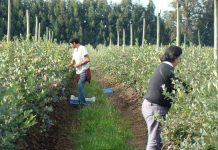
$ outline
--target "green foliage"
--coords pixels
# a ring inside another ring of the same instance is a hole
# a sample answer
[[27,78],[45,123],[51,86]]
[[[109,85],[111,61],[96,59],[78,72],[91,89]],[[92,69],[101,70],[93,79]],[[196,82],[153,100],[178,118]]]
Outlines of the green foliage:
[[[190,86],[188,93],[178,81],[174,81],[176,84],[176,90],[173,97],[174,102],[170,111],[165,120],[162,120],[163,129],[162,130],[162,139],[165,144],[171,144],[176,149],[185,149],[183,150],[196,149],[202,150],[209,149],[218,149],[218,107],[218,77],[213,59],[213,53],[212,48],[206,47],[202,48],[196,47],[188,47],[183,49],[182,63],[176,67],[175,74]],[[99,46],[97,47],[98,51],[91,54],[92,62],[96,69],[101,70],[115,77],[120,81],[125,83],[133,87],[142,95],[146,92],[148,81],[156,66],[160,63],[159,58],[163,52],[163,48],[159,51],[155,51],[155,46],[145,45],[144,49],[137,47],[128,47],[124,50],[118,47],[107,47]]]
[[157,52],[151,53],[151,51],[155,51],[155,47],[148,45],[146,45],[144,49],[134,46],[136,47],[127,47],[123,52],[122,47],[120,47],[112,46],[111,48],[107,48],[100,45],[96,48],[99,51],[96,53],[92,53],[94,59],[91,61],[95,64],[92,66],[100,68],[104,71],[110,70],[110,72],[106,72],[111,75],[116,75],[119,80],[135,88],[139,93],[143,94],[148,82],[147,80],[150,76],[153,71],[154,67],[158,64],[159,57],[161,52]]
[[[0,56],[0,88],[0,149],[14,149],[16,140],[25,134],[28,128],[39,122],[43,131],[53,124],[53,122],[50,117],[50,114],[53,110],[53,103],[61,99],[60,88],[64,85],[64,81],[70,72],[64,68],[70,56],[65,45],[58,45],[50,42],[32,43],[25,41],[19,41],[17,40],[12,43],[7,43],[1,42],[2,46]],[[59,83],[59,87],[52,87],[54,82]]]
[[[189,45],[192,43],[196,45],[198,45],[198,30],[200,34],[200,36],[201,44],[204,45],[208,46],[212,46],[214,41],[213,39],[214,25],[213,26],[214,20],[214,1],[212,0],[202,0],[204,1],[195,0],[189,1],[185,0],[181,0],[179,1],[180,5],[180,12],[182,19],[180,20],[181,26],[181,38],[182,43],[185,43]],[[172,0],[170,5],[173,9],[170,11],[164,12],[164,16],[163,16],[165,23],[166,31],[167,29],[169,34],[168,38],[170,38],[171,44],[176,38],[176,10],[176,6],[177,0]]]

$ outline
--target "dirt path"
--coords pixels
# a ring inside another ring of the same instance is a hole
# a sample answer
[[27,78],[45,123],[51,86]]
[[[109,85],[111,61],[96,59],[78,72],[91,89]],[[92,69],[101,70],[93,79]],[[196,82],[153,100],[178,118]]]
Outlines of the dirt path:
[[[77,128],[78,120],[77,116],[79,109],[73,107],[73,106],[69,105],[67,100],[70,97],[55,104],[54,109],[53,117],[56,121],[54,125],[46,132],[40,134],[40,128],[36,126],[30,129],[27,136],[23,139],[18,142],[16,150],[76,150],[73,142],[71,136],[70,138],[72,128]],[[122,84],[118,83],[112,78],[108,76],[104,76],[101,74],[93,71],[92,75],[94,79],[99,82],[101,87],[113,87],[113,94],[109,95],[109,97],[113,103],[118,109],[129,124],[135,136],[136,137],[129,142],[131,145],[139,149],[144,149],[146,142],[146,133],[145,123],[141,114],[141,104],[142,98],[132,89]],[[71,90],[70,93],[74,94],[73,88],[75,90],[76,83],[71,79],[69,86]]]
[[102,88],[107,87],[112,87],[113,89],[113,94],[109,95],[109,96],[113,103],[120,111],[123,117],[129,122],[135,138],[128,142],[130,143],[130,144],[139,149],[145,149],[145,145],[147,140],[147,136],[146,125],[144,120],[141,114],[141,109],[142,97],[141,97],[131,88],[117,82],[112,77],[105,75],[102,74],[98,72],[93,72],[93,78],[97,81],[99,81],[100,85]]

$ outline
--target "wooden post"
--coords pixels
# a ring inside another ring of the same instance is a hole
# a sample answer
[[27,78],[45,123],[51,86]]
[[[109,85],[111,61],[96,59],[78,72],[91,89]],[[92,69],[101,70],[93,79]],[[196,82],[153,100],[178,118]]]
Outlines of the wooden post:
[[11,0],[8,0],[8,21],[7,34],[7,42],[9,42],[11,38]]
[[200,34],[199,28],[198,31],[198,43],[199,47],[201,47],[201,43]]
[[37,41],[38,37],[37,39],[38,35],[38,17],[36,16],[35,22],[36,20],[35,27],[35,41]]
[[38,26],[38,40],[42,39],[41,38],[41,23],[39,23]]
[[125,43],[125,29],[123,27],[123,49],[124,51]]
[[218,63],[217,59],[218,55],[217,57],[218,53],[218,0],[214,0],[214,58],[217,70],[218,72]]
[[30,36],[30,29],[29,16],[29,10],[26,10],[26,17],[27,23],[26,21],[27,25],[26,23],[27,27],[26,40],[29,40]]
[[49,28],[48,32],[49,30],[49,42],[51,42],[51,30]]
[[179,4],[179,0],[177,0],[177,31],[176,44],[178,46],[180,46],[180,17]]
[[144,47],[145,37],[145,30],[146,26],[145,17],[143,20],[143,28],[142,41],[142,49]]
[[51,42],[55,41],[54,40],[54,33],[52,29],[51,38]]
[[120,42],[119,37],[119,30],[117,28],[117,45],[119,48],[120,43],[119,40]]
[[160,13],[158,13],[157,18],[157,37],[156,50],[159,50],[160,42]]

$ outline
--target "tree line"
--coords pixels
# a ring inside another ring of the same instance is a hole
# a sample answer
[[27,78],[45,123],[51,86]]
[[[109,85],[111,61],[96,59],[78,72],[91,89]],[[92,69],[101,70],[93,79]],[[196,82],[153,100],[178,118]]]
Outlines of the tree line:
[[[30,35],[32,38],[35,34],[36,18],[40,24],[40,36],[43,37],[49,30],[52,31],[54,39],[58,42],[67,42],[72,37],[79,37],[82,43],[94,45],[101,44],[109,45],[110,43],[117,44],[119,40],[119,46],[123,43],[128,44],[141,45],[143,36],[142,34],[144,33],[145,42],[155,44],[157,37],[157,24],[158,18],[156,13],[155,15],[155,6],[152,0],[149,0],[149,4],[145,7],[139,4],[133,4],[131,0],[122,0],[120,4],[116,4],[108,3],[107,0],[83,0],[83,2],[76,0],[11,0],[11,33],[12,37],[26,36],[26,21],[27,23],[26,15],[27,9],[29,13]],[[190,1],[184,0],[180,0],[181,30],[181,42],[189,44],[199,44],[199,39],[202,45],[213,45],[213,0],[201,0],[203,1],[195,0]],[[163,44],[174,43],[176,38],[176,0],[171,3],[173,10],[162,13],[159,21],[160,25],[158,32],[160,32],[160,37],[159,41]],[[5,1],[0,1],[0,40],[2,40],[7,33],[8,0]],[[142,30],[144,25],[145,31]],[[143,24],[143,19],[146,22]]]

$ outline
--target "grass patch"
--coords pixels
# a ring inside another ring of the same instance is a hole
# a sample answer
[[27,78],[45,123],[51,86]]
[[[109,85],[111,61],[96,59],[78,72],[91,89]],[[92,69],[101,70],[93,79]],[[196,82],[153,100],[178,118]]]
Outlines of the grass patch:
[[84,107],[79,111],[78,116],[80,122],[80,126],[72,131],[72,138],[76,145],[76,150],[135,150],[128,144],[127,144],[129,139],[133,136],[129,130],[125,121],[121,119],[119,112],[114,108],[110,101],[105,94],[103,94],[96,81],[92,81],[92,83],[86,85],[86,97],[90,97],[95,96],[97,101],[93,104]]

